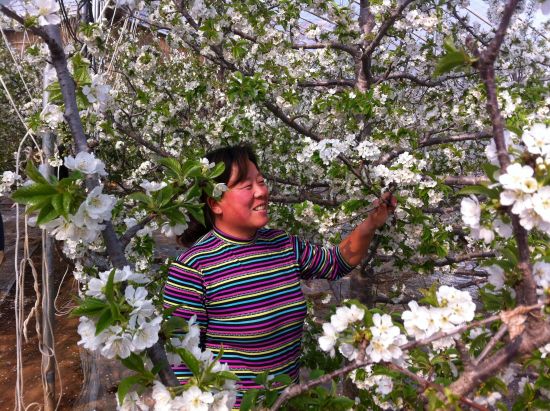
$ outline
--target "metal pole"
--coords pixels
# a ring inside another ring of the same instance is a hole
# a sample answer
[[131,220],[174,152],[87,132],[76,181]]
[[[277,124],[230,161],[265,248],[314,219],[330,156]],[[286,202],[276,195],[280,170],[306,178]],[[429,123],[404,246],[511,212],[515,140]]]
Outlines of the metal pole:
[[[42,328],[43,332],[41,345],[42,357],[42,378],[44,397],[44,411],[54,411],[56,407],[55,379],[56,375],[55,362],[54,315],[54,300],[55,296],[54,283],[54,266],[53,262],[54,240],[51,236],[47,234],[46,230],[42,230]],[[42,135],[42,147],[45,163],[43,172],[47,180],[53,173],[53,168],[49,165],[48,160],[54,156],[55,136],[52,132],[44,132]],[[49,93],[46,91],[48,72],[51,68],[48,63],[44,69],[43,80],[43,108],[48,104]]]

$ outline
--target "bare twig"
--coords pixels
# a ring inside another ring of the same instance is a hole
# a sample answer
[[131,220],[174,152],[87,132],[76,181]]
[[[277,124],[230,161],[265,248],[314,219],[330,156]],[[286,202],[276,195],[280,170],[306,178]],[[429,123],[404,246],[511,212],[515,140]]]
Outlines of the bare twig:
[[138,231],[142,229],[151,221],[156,217],[153,215],[149,215],[130,228],[121,236],[119,240],[121,244],[121,246],[125,249],[126,247],[134,236],[136,235]]
[[475,360],[474,360],[472,365],[475,367],[476,366],[486,357],[495,346],[499,340],[503,337],[506,332],[508,328],[506,324],[502,324],[497,332],[492,338],[489,342],[484,348],[483,350]]
[[[424,391],[428,388],[432,388],[438,391],[443,394],[445,393],[445,388],[438,384],[431,382],[404,368],[392,363],[387,364],[388,368],[393,369],[405,375],[413,380],[423,387]],[[463,403],[463,404],[480,411],[489,411],[489,409],[463,396],[459,396],[459,401]]]

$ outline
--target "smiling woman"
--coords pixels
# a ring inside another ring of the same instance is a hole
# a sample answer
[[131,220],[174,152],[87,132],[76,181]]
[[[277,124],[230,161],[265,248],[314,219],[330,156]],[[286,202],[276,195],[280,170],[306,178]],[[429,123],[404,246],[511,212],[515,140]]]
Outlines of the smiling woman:
[[[331,248],[316,246],[280,230],[267,229],[269,192],[251,149],[242,145],[217,150],[207,155],[208,162],[225,163],[225,171],[217,180],[228,187],[220,199],[205,198],[206,207],[205,214],[206,226],[192,225],[179,239],[181,243],[190,247],[171,264],[164,290],[164,307],[173,310],[173,315],[189,320],[195,316],[200,329],[200,346],[216,355],[223,349],[222,362],[239,377],[237,398],[229,401],[238,410],[244,390],[260,388],[254,380],[258,375],[267,371],[271,377],[287,373],[295,383],[298,378],[303,323],[306,315],[306,306],[300,285],[300,279],[322,278],[334,281],[350,272],[366,253],[376,229],[384,224],[390,213],[395,209],[396,199],[386,192],[373,212],[337,247]],[[193,374],[184,364],[172,364],[172,368],[181,383],[185,383]],[[188,338],[171,342],[186,348]]]

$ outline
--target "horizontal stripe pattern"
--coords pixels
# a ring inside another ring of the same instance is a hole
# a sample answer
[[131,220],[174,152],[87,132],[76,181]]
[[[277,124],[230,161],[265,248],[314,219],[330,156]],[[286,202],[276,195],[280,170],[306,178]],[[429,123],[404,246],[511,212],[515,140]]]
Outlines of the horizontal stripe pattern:
[[[306,305],[300,285],[300,279],[322,278],[336,280],[352,270],[341,256],[338,247],[330,248],[317,246],[279,230],[261,229],[253,240],[245,241],[233,238],[216,230],[210,232],[182,254],[170,265],[164,291],[164,307],[177,309],[172,314],[187,319],[196,314],[201,330],[201,341],[204,347],[209,348],[217,355],[222,345],[224,352],[222,360],[239,376],[239,393],[235,407],[239,407],[243,391],[253,388],[260,388],[254,381],[257,375],[267,370],[274,376],[287,373],[297,382],[303,323],[306,315]],[[192,374],[184,365],[172,365],[173,369],[181,383],[185,383]]]

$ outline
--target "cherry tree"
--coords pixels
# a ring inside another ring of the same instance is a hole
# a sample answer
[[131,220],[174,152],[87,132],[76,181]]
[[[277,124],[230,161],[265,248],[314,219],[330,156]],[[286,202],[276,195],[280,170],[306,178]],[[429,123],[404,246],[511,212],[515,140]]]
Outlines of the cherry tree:
[[[435,273],[484,278],[477,306],[469,292],[438,284],[420,294],[410,289],[393,299],[374,295],[373,288],[335,309],[328,322],[307,321],[303,363],[311,368],[323,364],[306,383],[292,384],[283,377],[257,376],[265,391],[248,391],[241,407],[345,409],[448,408],[456,405],[485,410],[492,407],[543,408],[548,399],[550,332],[548,318],[550,203],[548,176],[550,149],[547,36],[533,26],[533,14],[540,8],[546,12],[547,2],[489,2],[488,26],[475,23],[468,2],[364,0],[343,5],[332,1],[213,1],[107,2],[77,25],[69,23],[71,39],[61,40],[61,5],[51,0],[31,0],[22,7],[0,6],[4,16],[44,41],[25,50],[24,62],[48,62],[52,67],[46,76],[47,104],[43,105],[40,90],[24,111],[32,133],[54,131],[62,151],[37,167],[29,157],[23,177],[5,172],[2,188],[36,217],[36,223],[62,244],[66,255],[75,261],[75,276],[81,283],[79,306],[81,345],[108,358],[116,358],[135,373],[120,383],[117,401],[125,409],[229,409],[235,397],[235,378],[222,360],[198,348],[197,325],[177,320],[159,305],[163,272],[152,270],[155,229],[172,238],[186,228],[189,216],[202,220],[201,192],[218,197],[226,187],[213,181],[223,168],[202,159],[205,151],[220,144],[248,142],[256,148],[272,190],[271,223],[320,242],[335,243],[368,212],[369,203],[389,189],[401,200],[395,219],[374,242],[360,269],[361,285],[383,275],[399,277]],[[356,401],[320,387],[323,383],[347,374],[356,388]],[[167,363],[185,362],[196,378],[180,387]],[[47,167],[62,164],[70,170],[67,178],[52,177]],[[516,399],[506,388],[515,384]]]

